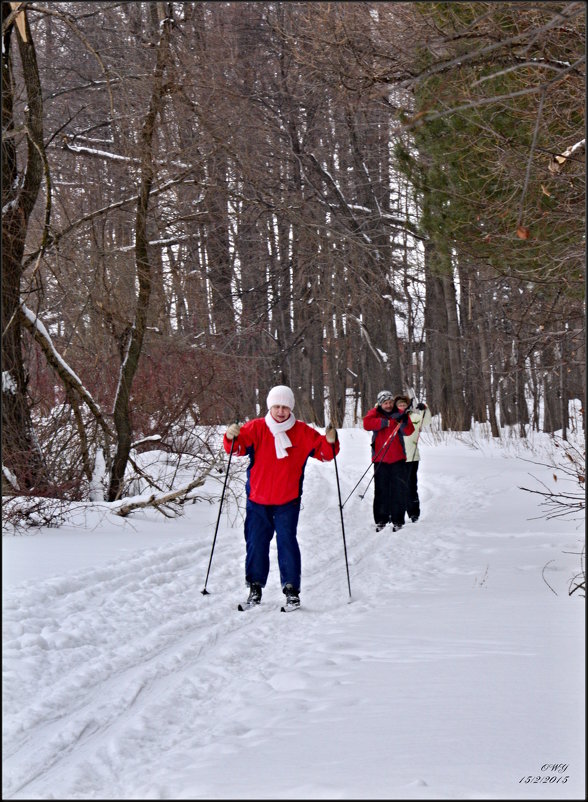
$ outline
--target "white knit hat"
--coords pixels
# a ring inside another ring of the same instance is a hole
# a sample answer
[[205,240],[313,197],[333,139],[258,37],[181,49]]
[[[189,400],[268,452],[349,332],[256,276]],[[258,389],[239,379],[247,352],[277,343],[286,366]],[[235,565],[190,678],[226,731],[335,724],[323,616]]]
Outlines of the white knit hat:
[[268,410],[275,405],[279,405],[286,406],[293,410],[295,403],[293,391],[288,387],[283,385],[279,385],[272,388],[269,392],[267,398],[267,406]]

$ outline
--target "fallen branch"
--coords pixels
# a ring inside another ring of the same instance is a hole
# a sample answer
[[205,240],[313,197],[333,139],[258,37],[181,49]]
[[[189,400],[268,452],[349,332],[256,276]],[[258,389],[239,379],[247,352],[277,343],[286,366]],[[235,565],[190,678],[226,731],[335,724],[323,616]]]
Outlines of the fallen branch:
[[210,467],[206,472],[197,479],[185,486],[177,490],[164,494],[158,495],[154,494],[147,498],[135,501],[131,501],[113,510],[119,516],[124,517],[134,510],[149,507],[153,507],[167,517],[172,517],[167,515],[161,507],[173,501],[181,500],[183,501],[187,500],[187,495],[191,490],[204,484],[206,478],[211,469]]

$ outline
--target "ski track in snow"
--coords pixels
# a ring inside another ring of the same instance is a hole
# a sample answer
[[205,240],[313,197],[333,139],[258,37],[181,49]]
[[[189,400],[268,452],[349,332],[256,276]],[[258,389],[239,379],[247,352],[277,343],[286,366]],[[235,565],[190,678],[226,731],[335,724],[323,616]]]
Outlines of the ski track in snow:
[[[221,519],[206,596],[201,594],[209,560],[216,510],[210,512],[211,525],[196,538],[137,553],[126,559],[55,579],[23,584],[4,593],[4,644],[5,678],[3,736],[4,798],[101,798],[147,798],[169,798],[169,790],[149,785],[148,767],[167,758],[170,770],[192,764],[197,750],[231,753],[285,728],[290,716],[304,713],[313,721],[333,702],[322,691],[335,683],[344,686],[355,661],[365,658],[365,643],[359,653],[345,628],[367,609],[381,607],[388,596],[416,588],[431,594],[455,572],[465,529],[495,501],[490,493],[471,484],[466,470],[459,478],[421,470],[419,477],[423,516],[417,524],[408,523],[400,532],[374,532],[372,514],[373,482],[364,499],[359,498],[371,476],[371,470],[343,508],[353,604],[349,602],[341,522],[333,463],[308,461],[299,530],[303,563],[302,610],[291,616],[280,615],[281,595],[273,541],[270,576],[260,608],[239,614],[235,605],[244,599],[242,519]],[[341,496],[344,501],[358,478],[340,471]],[[453,654],[467,657],[477,645],[455,638]],[[399,643],[395,652],[398,661],[415,659],[414,651]],[[265,707],[264,732],[260,730],[260,716],[247,715],[256,704]],[[361,705],[359,691],[343,697],[342,705]],[[365,456],[365,438],[358,437],[347,444]],[[425,643],[417,659],[426,661],[430,656]],[[81,789],[95,789],[95,796],[80,797]],[[379,659],[376,643],[371,659]]]

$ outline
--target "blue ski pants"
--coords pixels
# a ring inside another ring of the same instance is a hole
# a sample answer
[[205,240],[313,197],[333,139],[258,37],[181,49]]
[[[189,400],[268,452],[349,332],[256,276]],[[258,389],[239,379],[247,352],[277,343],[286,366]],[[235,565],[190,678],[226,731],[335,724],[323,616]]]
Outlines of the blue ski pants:
[[248,498],[246,503],[245,534],[246,549],[245,576],[247,584],[253,582],[265,587],[270,569],[270,544],[275,531],[276,537],[278,564],[282,589],[289,583],[299,592],[301,580],[301,556],[297,538],[297,528],[301,502],[300,498],[282,505],[264,505],[255,503]]

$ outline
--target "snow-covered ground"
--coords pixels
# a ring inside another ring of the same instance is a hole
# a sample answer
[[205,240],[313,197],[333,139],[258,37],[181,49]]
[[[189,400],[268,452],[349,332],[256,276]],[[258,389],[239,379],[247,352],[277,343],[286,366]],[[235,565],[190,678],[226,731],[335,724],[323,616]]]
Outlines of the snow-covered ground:
[[245,461],[234,459],[204,595],[223,477],[209,478],[201,494],[212,498],[187,505],[183,517],[168,519],[154,511],[139,511],[122,520],[100,504],[77,505],[74,519],[62,527],[3,537],[3,799],[585,799],[584,598],[569,595],[570,579],[579,572],[584,520],[546,519],[539,508],[540,497],[519,488],[538,488],[538,480],[555,489],[552,469],[539,465],[543,457],[519,444],[423,432],[420,445],[421,520],[396,533],[374,531],[372,515],[373,481],[362,499],[371,471],[348,500],[347,496],[369,464],[369,433],[351,427],[340,431],[342,447],[338,463],[351,591],[349,595],[335,465],[308,461],[299,530],[303,561],[302,610],[284,616],[278,609],[282,600],[275,556],[261,607],[243,614],[235,609],[245,597],[242,474]]

